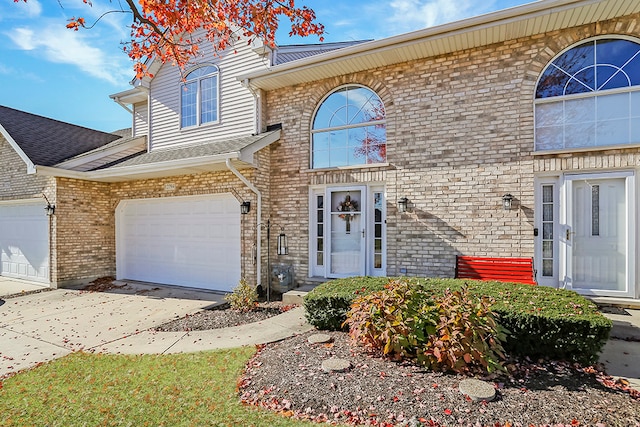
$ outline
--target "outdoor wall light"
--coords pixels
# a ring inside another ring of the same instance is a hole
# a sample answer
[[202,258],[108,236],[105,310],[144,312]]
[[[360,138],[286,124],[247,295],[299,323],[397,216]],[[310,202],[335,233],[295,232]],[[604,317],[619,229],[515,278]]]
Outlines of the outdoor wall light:
[[241,208],[241,214],[245,215],[249,213],[250,211],[250,201],[243,201],[240,206]]
[[287,237],[284,233],[282,229],[281,230],[281,231],[277,238],[277,255],[288,255],[288,244]]
[[42,192],[42,196],[48,205],[44,207],[44,211],[45,210],[47,216],[51,216],[54,215],[55,211],[55,205],[52,205],[45,194],[43,193]]
[[514,198],[511,194],[507,193],[502,196],[502,202],[504,210],[511,210],[512,208],[512,203]]
[[51,216],[54,215],[55,211],[55,206],[48,203],[46,207],[44,208],[47,216]]
[[403,213],[407,212],[408,204],[409,201],[407,197],[401,197],[397,202],[398,211],[401,213]]

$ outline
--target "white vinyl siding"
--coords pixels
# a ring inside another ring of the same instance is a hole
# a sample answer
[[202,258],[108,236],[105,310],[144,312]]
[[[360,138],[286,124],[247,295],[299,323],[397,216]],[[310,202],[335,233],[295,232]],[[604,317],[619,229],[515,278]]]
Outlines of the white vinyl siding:
[[166,63],[159,71],[151,83],[150,97],[151,102],[150,150],[180,146],[192,143],[196,144],[251,134],[255,132],[256,114],[255,99],[251,92],[235,78],[239,75],[267,68],[268,58],[257,55],[244,40],[240,40],[235,47],[230,48],[219,57],[215,57],[209,44],[204,45],[201,50],[204,56],[199,62],[215,64],[219,69],[219,101],[218,122],[196,127],[180,129],[180,97],[181,77],[178,69]]
[[148,131],[148,105],[146,101],[142,103],[134,104],[133,107],[134,114],[133,115],[133,125],[132,136],[135,137],[147,135]]

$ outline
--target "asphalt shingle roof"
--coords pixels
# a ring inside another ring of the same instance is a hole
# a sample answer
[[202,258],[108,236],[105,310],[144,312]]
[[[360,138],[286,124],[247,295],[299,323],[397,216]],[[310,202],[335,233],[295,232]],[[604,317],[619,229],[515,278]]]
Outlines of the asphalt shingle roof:
[[0,105],[0,123],[34,164],[44,166],[52,166],[66,159],[102,146],[120,138],[121,135],[102,132],[17,110]]
[[276,49],[275,64],[273,65],[279,65],[293,61],[316,55],[366,42],[371,40],[360,40],[356,41],[339,42],[318,44],[298,45],[286,45],[280,46]]
[[257,142],[273,133],[280,132],[278,129],[269,132],[231,139],[215,141],[196,145],[188,145],[181,147],[144,152],[99,168],[97,169],[113,169],[121,167],[133,166],[158,163],[186,159],[227,154],[239,151]]

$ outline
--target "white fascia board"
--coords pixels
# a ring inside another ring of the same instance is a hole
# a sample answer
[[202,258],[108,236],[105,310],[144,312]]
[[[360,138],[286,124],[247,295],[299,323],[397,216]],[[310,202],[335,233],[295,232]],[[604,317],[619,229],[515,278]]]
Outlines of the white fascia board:
[[225,164],[227,159],[232,160],[236,160],[240,159],[240,152],[232,152],[223,154],[184,159],[137,165],[82,172],[58,168],[56,167],[36,166],[36,173],[46,176],[53,176],[92,181],[119,181],[127,179],[144,179],[135,177],[137,176],[152,173],[158,173],[174,171],[176,170],[201,167],[214,164]]
[[255,153],[266,147],[279,140],[281,136],[281,130],[278,130],[264,137],[252,144],[244,148],[240,152],[240,160],[246,163],[254,164],[253,157]]
[[72,169],[81,165],[92,162],[111,155],[119,153],[119,152],[128,150],[137,146],[140,146],[142,150],[146,149],[146,136],[142,136],[124,143],[102,150],[95,150],[60,163],[55,166],[56,168],[67,169]]
[[27,166],[27,173],[32,174],[36,173],[36,169],[34,164],[19,146],[9,133],[6,130],[1,124],[0,127],[0,132],[9,143],[9,144],[19,156]]
[[429,39],[440,39],[447,36],[474,31],[480,29],[504,24],[509,22],[549,15],[568,9],[593,4],[613,2],[615,0],[540,0],[534,2],[449,23],[386,38],[367,42],[290,62],[272,67],[266,70],[261,70],[239,76],[237,80],[244,80],[255,81],[258,88],[260,78],[272,78],[282,76],[312,67],[319,64],[325,64],[329,62],[337,62],[343,59],[356,57],[362,54],[388,50],[401,45],[405,46],[410,44],[423,42]]
[[148,89],[142,86],[137,86],[137,87],[124,91],[110,95],[109,96],[110,98],[119,103],[128,104],[133,104],[141,102],[147,101],[149,92]]

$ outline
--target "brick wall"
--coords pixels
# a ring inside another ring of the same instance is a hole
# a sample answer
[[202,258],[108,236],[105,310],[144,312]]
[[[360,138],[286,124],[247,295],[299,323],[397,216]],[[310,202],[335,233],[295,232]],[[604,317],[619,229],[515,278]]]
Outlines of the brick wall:
[[42,193],[45,192],[52,203],[55,202],[53,191],[56,179],[33,174],[27,176],[27,166],[4,137],[0,134],[0,164],[3,166],[0,169],[0,200],[42,198]]
[[[228,171],[220,172],[116,183],[101,183],[61,178],[58,184],[58,197],[61,202],[56,208],[57,225],[59,230],[56,248],[58,256],[58,274],[57,281],[63,286],[86,282],[98,277],[116,274],[115,232],[115,210],[121,200],[229,193],[236,192],[242,199],[251,201],[252,209],[250,213],[241,217],[241,231],[242,241],[241,264],[243,275],[254,284],[256,271],[252,256],[252,249],[255,242],[257,198],[235,175]],[[251,170],[240,171],[251,180],[255,172]]]
[[[268,124],[283,123],[283,139],[272,148],[272,217],[286,225],[290,235],[291,257],[302,281],[308,274],[308,186],[318,184],[329,185],[382,180],[386,182],[387,198],[388,274],[394,275],[406,270],[409,275],[453,276],[456,254],[496,256],[533,256],[534,172],[546,170],[551,159],[533,157],[533,103],[536,80],[546,65],[556,54],[579,40],[602,34],[637,34],[638,16],[573,29],[386,67],[272,91],[267,94]],[[311,122],[315,108],[325,95],[343,84],[360,84],[375,90],[384,102],[387,114],[387,144],[388,167],[366,167],[343,170],[309,171]],[[638,150],[622,150],[632,152],[583,154],[567,157],[586,158],[595,167],[621,167],[626,164],[638,164]],[[410,201],[410,212],[400,215],[396,208],[396,199],[407,196]],[[504,193],[515,195],[514,208],[508,212],[502,209],[501,198]],[[571,165],[586,161],[573,159]],[[560,156],[560,164],[570,162]]]

